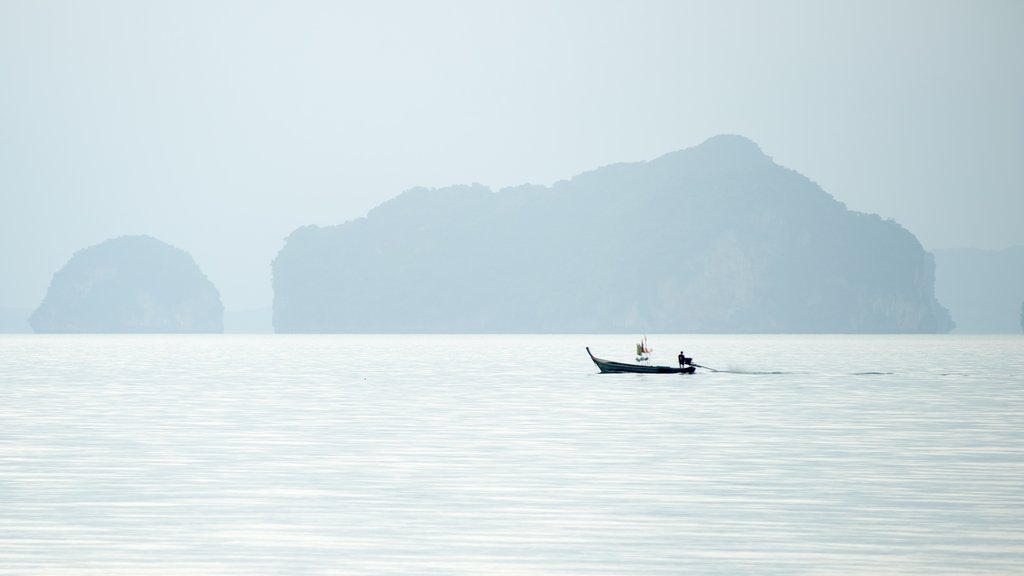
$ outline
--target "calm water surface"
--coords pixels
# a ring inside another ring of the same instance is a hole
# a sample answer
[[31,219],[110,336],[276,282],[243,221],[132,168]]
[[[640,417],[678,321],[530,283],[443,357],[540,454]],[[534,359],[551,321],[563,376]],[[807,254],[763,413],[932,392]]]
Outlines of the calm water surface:
[[629,360],[633,336],[0,336],[0,574],[1024,574],[1024,337],[651,336],[656,362],[671,363],[681,347],[700,364],[721,370],[693,375],[600,375],[584,353],[588,344],[597,356]]

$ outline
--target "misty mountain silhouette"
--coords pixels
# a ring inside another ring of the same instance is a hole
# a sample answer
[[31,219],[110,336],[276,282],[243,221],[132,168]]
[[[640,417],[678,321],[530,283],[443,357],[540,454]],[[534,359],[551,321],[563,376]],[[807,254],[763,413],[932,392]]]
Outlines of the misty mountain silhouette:
[[1015,333],[1022,329],[1020,314],[1024,292],[1024,246],[1016,246],[1000,250],[989,250],[973,248],[955,248],[936,250],[935,256],[937,267],[935,293],[950,310],[956,323],[956,333]]
[[188,253],[148,236],[122,236],[79,251],[54,276],[44,300],[31,316],[30,323],[35,332],[88,333],[201,333],[223,331],[223,308],[218,291],[201,271]]
[[546,187],[526,185],[494,192],[480,185],[412,189],[370,211],[366,217],[335,226],[295,229],[273,263],[275,331],[285,332],[946,332],[953,326],[948,313],[933,297],[934,261],[912,234],[893,221],[849,210],[802,175],[774,163],[754,142],[739,136],[717,136],[692,149],[674,152],[652,161],[610,165]]

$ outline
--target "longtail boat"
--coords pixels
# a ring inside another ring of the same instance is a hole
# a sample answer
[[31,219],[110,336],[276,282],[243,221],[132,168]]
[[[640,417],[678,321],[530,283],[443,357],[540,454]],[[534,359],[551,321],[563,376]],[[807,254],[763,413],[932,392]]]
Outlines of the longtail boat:
[[591,359],[602,373],[672,373],[689,374],[693,374],[696,369],[693,365],[679,366],[680,367],[645,365],[625,363],[607,360],[595,357],[587,346],[586,350]]

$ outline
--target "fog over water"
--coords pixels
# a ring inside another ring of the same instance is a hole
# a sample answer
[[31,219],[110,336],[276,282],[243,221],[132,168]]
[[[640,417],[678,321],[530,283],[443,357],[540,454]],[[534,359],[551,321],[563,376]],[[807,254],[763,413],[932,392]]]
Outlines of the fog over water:
[[365,215],[369,209],[413,186],[435,187],[479,182],[494,189],[528,182],[545,185],[612,162],[648,160],[724,133],[743,134],[779,163],[805,174],[850,208],[897,219],[929,248],[964,246],[996,249],[1024,243],[1019,159],[1024,155],[1023,5],[1017,2],[557,2],[412,2],[356,3],[200,2],[148,3],[39,1],[0,3],[0,309],[37,307],[54,272],[77,250],[123,234],[149,234],[190,253],[219,289],[228,311],[270,305],[270,262],[291,230],[306,224],[332,225]]

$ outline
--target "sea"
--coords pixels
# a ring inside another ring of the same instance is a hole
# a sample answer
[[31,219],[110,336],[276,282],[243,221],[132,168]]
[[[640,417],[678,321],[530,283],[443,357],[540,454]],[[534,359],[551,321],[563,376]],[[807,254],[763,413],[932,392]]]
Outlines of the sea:
[[681,349],[703,367],[695,374],[600,374],[587,355],[632,362],[637,335],[0,335],[0,574],[50,575],[253,574],[621,575],[718,574],[1024,574],[1024,336],[674,335],[648,334],[654,364],[673,365]]

